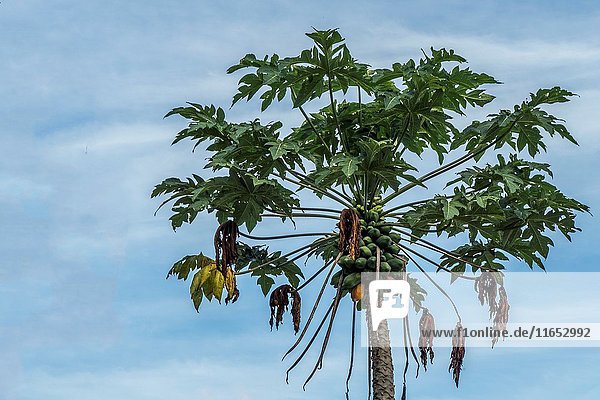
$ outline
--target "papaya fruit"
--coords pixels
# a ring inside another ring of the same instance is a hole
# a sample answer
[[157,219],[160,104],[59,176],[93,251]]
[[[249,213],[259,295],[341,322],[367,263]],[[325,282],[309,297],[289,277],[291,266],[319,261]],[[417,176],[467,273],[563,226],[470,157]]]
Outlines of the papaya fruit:
[[370,269],[374,269],[376,267],[376,263],[377,261],[376,256],[371,256],[367,261],[367,265]]
[[367,245],[368,249],[371,251],[372,255],[376,254],[377,249],[377,245],[374,243],[370,243],[372,244]]
[[333,274],[333,275],[331,278],[330,284],[336,288],[341,274],[342,274],[342,270],[340,270]]
[[371,237],[371,239],[375,240],[381,236],[381,232],[377,228],[373,227],[367,231],[369,237]]
[[339,259],[338,264],[339,265],[345,268],[350,267],[354,264],[354,260],[350,257],[346,255],[344,256],[343,256]]
[[363,287],[362,283],[360,283],[358,284],[352,288],[351,295],[351,297],[354,302],[358,302],[362,300],[363,296]]
[[368,258],[372,256],[372,252],[369,246],[363,246],[359,249],[362,257]]
[[369,245],[369,244],[373,243],[373,241],[371,237],[366,235],[362,239],[365,244],[365,245]]
[[387,262],[390,266],[392,271],[394,272],[398,272],[406,270],[405,269],[405,265],[403,261],[401,260],[396,258],[392,258],[392,259],[387,260]]
[[353,272],[355,273],[351,273],[346,276],[345,277],[342,284],[342,288],[345,289],[351,289],[361,282],[361,274],[357,272]]
[[355,260],[355,268],[359,270],[363,270],[366,267],[367,263],[367,258],[361,257]]
[[400,252],[400,248],[397,244],[393,243],[386,249],[392,254],[398,254]]
[[376,244],[380,247],[386,249],[393,244],[393,243],[390,237],[386,235],[381,235],[383,236],[378,237],[376,241]]
[[380,265],[380,271],[383,272],[389,272],[391,271],[391,267],[389,263],[387,262],[381,262]]
[[371,221],[375,222],[379,221],[379,215],[376,211],[370,210],[367,215],[368,219]]
[[379,228],[380,232],[384,235],[388,235],[391,233],[392,227],[393,226],[387,225],[383,225],[379,226]]
[[401,235],[399,233],[395,232],[390,232],[389,235],[393,242],[399,242],[401,239]]

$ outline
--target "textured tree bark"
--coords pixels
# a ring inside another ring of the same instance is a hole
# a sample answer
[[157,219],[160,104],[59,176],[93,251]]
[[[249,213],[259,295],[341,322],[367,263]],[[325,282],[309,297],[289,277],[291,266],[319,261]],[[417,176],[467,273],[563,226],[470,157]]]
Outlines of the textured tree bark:
[[390,341],[390,335],[387,320],[381,322],[377,331],[371,332],[370,343],[370,350],[372,377],[372,382],[373,400],[395,400],[394,369]]

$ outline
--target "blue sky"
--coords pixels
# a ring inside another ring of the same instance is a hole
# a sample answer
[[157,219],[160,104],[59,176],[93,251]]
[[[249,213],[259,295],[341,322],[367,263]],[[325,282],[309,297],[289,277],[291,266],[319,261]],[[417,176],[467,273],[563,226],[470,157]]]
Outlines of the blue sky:
[[[241,281],[242,298],[233,306],[208,305],[195,314],[184,283],[163,279],[170,263],[186,254],[210,250],[215,221],[207,216],[173,234],[164,212],[153,218],[157,202],[148,199],[152,186],[166,176],[185,176],[202,168],[203,153],[190,154],[186,146],[168,147],[182,120],[162,119],[166,111],[187,101],[229,106],[237,81],[223,71],[246,53],[291,55],[310,45],[303,34],[312,27],[339,27],[356,58],[378,67],[420,55],[420,48],[450,46],[469,60],[472,68],[491,74],[506,84],[492,89],[499,98],[487,111],[512,105],[540,87],[560,85],[581,95],[574,102],[556,108],[581,144],[579,148],[552,141],[545,159],[554,165],[556,184],[597,211],[600,205],[600,182],[596,173],[600,144],[597,112],[600,101],[600,8],[595,1],[443,1],[319,2],[313,1],[161,2],[4,0],[0,5],[0,254],[0,400],[106,399],[271,399],[342,398],[348,357],[349,309],[342,314],[323,368],[304,393],[300,387],[310,362],[293,375],[290,386],[283,381],[287,364],[278,360],[293,339],[288,323],[278,332],[268,332],[268,305],[252,281]],[[454,389],[443,360],[409,385],[411,399],[599,398],[600,349],[471,349],[467,358],[460,390]],[[584,229],[571,244],[559,239],[548,261],[548,269],[597,270],[599,229],[592,218],[584,215],[579,222]],[[355,399],[366,397],[365,354],[360,353],[352,386]],[[236,121],[255,117],[259,110],[256,103],[233,108],[229,116]],[[294,123],[300,117],[280,106],[262,118]],[[440,360],[447,358],[448,349],[439,349]]]

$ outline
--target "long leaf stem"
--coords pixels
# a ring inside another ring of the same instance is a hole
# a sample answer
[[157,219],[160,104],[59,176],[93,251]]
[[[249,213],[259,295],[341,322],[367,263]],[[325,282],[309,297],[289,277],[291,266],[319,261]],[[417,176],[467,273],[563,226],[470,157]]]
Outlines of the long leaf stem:
[[309,244],[296,249],[290,252],[280,256],[277,258],[252,268],[245,270],[236,272],[236,275],[242,275],[247,274],[266,267],[280,260],[288,257],[292,255],[300,252],[304,250],[309,249],[307,254],[311,252],[313,247],[314,246],[323,241],[329,238],[320,238]]
[[345,275],[342,273],[338,282],[338,286],[336,295],[334,300],[333,307],[330,317],[330,319],[318,359],[310,374],[306,380],[303,385],[303,389],[305,388],[316,372],[316,371],[322,367],[323,360],[327,346],[329,341],[335,318],[341,300],[342,286],[342,282]]
[[309,350],[316,339],[319,333],[333,309],[335,304],[335,298],[334,298],[319,325],[313,334],[306,347],[294,362],[288,369],[286,372],[286,383],[289,383],[289,374],[300,362]]
[[[315,187],[319,188],[317,184],[310,181],[309,177],[303,174],[293,170],[289,170],[288,172],[298,179],[303,183],[311,185]],[[346,195],[332,187],[328,187],[329,190],[335,194],[341,197],[350,202],[352,202],[352,198],[350,196]]]
[[273,217],[280,218],[287,217],[293,220],[293,217],[306,218],[317,218],[330,219],[339,220],[339,217],[329,215],[310,213],[294,213],[288,214],[280,212],[273,212],[270,214],[260,214],[259,217]]
[[299,181],[294,180],[284,175],[276,175],[281,179],[288,182],[296,185],[301,188],[305,188],[313,191],[331,199],[342,205],[346,207],[350,207],[349,203],[343,199],[332,194],[325,190],[311,184],[307,184]]
[[292,234],[273,236],[255,236],[243,233],[244,232],[239,232],[239,235],[246,238],[254,240],[272,240],[292,238],[298,237],[317,236],[333,236],[334,234],[330,232],[326,233],[321,232],[319,233],[302,233]]
[[356,304],[351,302],[352,312],[351,335],[351,345],[350,360],[347,378],[346,381],[346,390],[345,394],[346,396],[346,400],[349,400],[349,390],[350,392],[349,384],[351,379],[354,361],[355,346],[356,324],[356,315],[357,313],[356,308]]
[[[402,234],[409,236],[416,241],[415,244],[424,247],[442,254],[461,262],[471,265],[473,267],[483,270],[489,270],[496,271],[496,270],[479,265],[469,261],[463,259],[458,256],[450,251],[443,248],[429,241],[414,235],[409,232],[394,227],[395,228],[391,228]],[[446,269],[440,266],[441,269],[444,269],[449,272],[453,272]]]
[[328,153],[331,158],[333,154],[331,150],[328,146],[321,134],[319,133],[314,124],[308,115],[305,111],[302,106],[299,106],[299,109],[303,116],[319,139],[320,139]]
[[283,356],[282,361],[288,355],[299,345],[307,331],[314,316],[326,287],[334,268],[341,257],[343,253],[338,253],[338,255],[334,261],[328,273],[318,294],[308,319],[303,328],[298,338],[288,351]]
[[452,299],[444,289],[436,283],[422,267],[418,264],[414,258],[410,256],[407,252],[402,249],[404,253],[426,277],[450,302],[457,316],[459,324],[462,320],[460,314],[456,305]]
[[332,209],[326,208],[306,207],[291,207],[292,209],[304,211],[317,211],[334,213],[339,215],[341,212],[341,210]]

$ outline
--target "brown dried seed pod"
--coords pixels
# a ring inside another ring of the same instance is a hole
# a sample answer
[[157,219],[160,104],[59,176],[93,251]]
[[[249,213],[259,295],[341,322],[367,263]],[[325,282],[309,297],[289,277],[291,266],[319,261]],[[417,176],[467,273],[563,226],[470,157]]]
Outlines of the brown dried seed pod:
[[459,384],[460,375],[465,354],[465,338],[462,326],[458,321],[452,339],[452,346],[451,359],[448,371],[452,372],[454,381],[457,388]]
[[269,323],[272,330],[274,323],[277,330],[278,329],[283,320],[283,314],[288,308],[291,296],[292,303],[291,312],[295,333],[299,332],[300,324],[301,298],[298,292],[294,290],[291,286],[286,284],[278,287],[271,293],[269,304],[271,313]]
[[228,220],[220,225],[217,229],[214,236],[214,244],[216,256],[215,259],[217,266],[219,266],[222,273],[225,276],[227,268],[229,268],[233,266],[237,260],[237,238],[239,234],[239,229],[236,223],[232,220]]
[[481,305],[488,304],[489,308],[489,313],[491,319],[496,311],[497,305],[496,301],[497,291],[498,286],[493,272],[488,271],[484,271],[474,282],[474,286],[475,290],[478,294],[478,298],[481,304]]
[[[506,329],[507,324],[509,317],[509,312],[510,306],[508,302],[508,298],[505,290],[503,286],[500,286],[498,291],[499,299],[495,315],[494,316],[494,323],[493,327],[494,331],[501,331]],[[494,336],[492,340],[492,347],[496,344],[499,338],[498,336]]]
[[300,324],[301,316],[300,312],[301,310],[301,299],[300,294],[296,291],[291,292],[292,302],[291,313],[293,321],[294,329],[294,333],[297,334],[300,328]]
[[423,312],[419,323],[420,335],[418,344],[420,351],[420,358],[422,363],[425,370],[427,370],[428,361],[432,364],[434,359],[433,340],[433,331],[435,328],[435,324],[433,316],[427,309],[423,309]]
[[340,234],[338,245],[338,250],[343,253],[343,252],[347,251],[349,255],[352,259],[356,259],[359,255],[359,244],[361,237],[361,232],[360,219],[358,214],[355,210],[349,209],[343,209],[340,215],[340,220],[339,224]]

